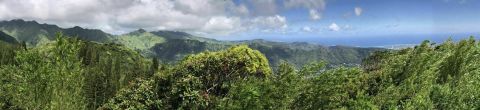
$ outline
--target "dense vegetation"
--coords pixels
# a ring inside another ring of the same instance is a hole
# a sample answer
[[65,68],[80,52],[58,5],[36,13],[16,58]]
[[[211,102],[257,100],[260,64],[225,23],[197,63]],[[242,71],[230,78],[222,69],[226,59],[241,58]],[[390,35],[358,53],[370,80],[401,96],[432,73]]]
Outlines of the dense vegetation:
[[212,39],[199,37],[184,32],[172,31],[158,31],[148,32],[142,29],[121,35],[112,35],[96,29],[85,29],[77,26],[72,28],[61,28],[55,25],[44,24],[40,24],[34,21],[14,20],[9,21],[0,21],[0,30],[11,36],[20,42],[24,42],[29,47],[35,47],[45,45],[55,41],[55,32],[62,32],[68,36],[77,38],[82,40],[108,44],[112,43],[124,45],[125,47],[133,50],[148,58],[156,58],[165,63],[177,63],[185,57],[192,54],[197,54],[206,51],[218,51],[223,50],[235,45],[240,45],[244,44],[265,54],[271,65],[277,65],[282,60],[288,61],[297,67],[307,64],[312,61],[327,61],[329,66],[336,66],[340,65],[347,66],[358,66],[363,58],[366,58],[370,53],[384,49],[372,48],[361,48],[341,46],[323,46],[314,44],[302,43],[290,43],[272,42],[261,40],[231,41],[220,41]]
[[438,45],[432,44],[427,41],[416,47],[395,51],[379,51],[364,60],[361,67],[347,67],[327,68],[325,62],[318,62],[305,65],[300,68],[285,61],[281,61],[275,65],[270,65],[268,58],[259,51],[250,48],[246,45],[237,45],[223,50],[212,52],[207,51],[185,57],[176,64],[164,64],[157,59],[146,59],[136,52],[117,44],[110,43],[104,44],[80,40],[74,37],[65,37],[61,34],[57,34],[53,42],[34,48],[26,48],[25,44],[0,41],[1,46],[0,81],[0,109],[7,109],[479,109],[480,101],[480,65],[479,61],[480,43],[473,39],[463,40],[457,43],[450,40]]
[[[235,47],[225,52],[211,53],[212,52],[203,53],[197,56],[189,57],[180,64],[158,72],[153,78],[140,81],[125,89],[101,108],[104,109],[125,109],[130,108],[145,109],[149,108],[162,109],[478,109],[480,101],[476,100],[480,97],[479,91],[480,75],[478,60],[480,42],[476,42],[473,38],[455,43],[449,40],[439,45],[430,44],[427,40],[417,47],[396,51],[388,51],[378,52],[365,60],[361,68],[347,68],[343,67],[331,69],[326,69],[324,63],[313,63],[298,70],[286,62],[281,63],[276,71],[270,74],[238,77],[233,79],[227,75],[221,75],[228,72],[215,73],[219,71],[225,71],[217,67],[235,68],[226,65],[238,64],[234,62],[229,62],[230,64],[215,65],[218,59],[232,59],[222,55],[238,50],[245,47]],[[204,83],[210,81],[222,84],[221,88],[206,89],[212,87],[212,83]],[[263,64],[262,60],[253,60],[254,64]],[[199,67],[190,67],[183,64],[202,65]],[[209,78],[218,79],[229,79],[227,80],[204,80]],[[220,90],[226,92],[211,92],[210,90]],[[233,70],[245,71],[244,69],[238,68]],[[248,57],[243,59],[252,59]],[[206,61],[203,59],[211,59]]]
[[0,41],[1,41],[5,43],[15,44],[19,44],[17,40],[13,37],[5,33],[0,31]]
[[26,21],[19,19],[15,20],[7,21],[0,21],[0,30],[13,37],[20,42],[26,42],[27,46],[32,47],[41,46],[49,43],[55,40],[55,34],[58,32],[62,32],[66,35],[78,38],[82,40],[101,42],[107,42],[112,35],[106,33],[100,30],[92,29],[84,29],[78,26],[71,28],[64,29],[59,27],[55,25],[45,24],[40,24],[35,21]]
[[[123,88],[136,78],[145,78],[153,75],[153,72],[148,61],[135,52],[117,45],[109,44],[100,44],[89,42],[84,42],[76,39],[63,37],[60,33],[56,39],[55,43],[50,44],[39,47],[26,50],[17,46],[13,45],[1,48],[2,55],[0,71],[1,76],[0,80],[2,83],[0,89],[0,105],[2,109],[93,109],[99,106],[115,95],[120,88]],[[12,53],[6,55],[4,52]]]

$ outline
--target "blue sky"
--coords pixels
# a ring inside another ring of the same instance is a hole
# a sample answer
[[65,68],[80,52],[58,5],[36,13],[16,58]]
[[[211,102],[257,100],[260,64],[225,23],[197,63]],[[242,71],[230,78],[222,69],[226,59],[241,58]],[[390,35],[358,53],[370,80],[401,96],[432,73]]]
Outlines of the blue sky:
[[331,45],[371,46],[416,43],[426,40],[441,41],[451,36],[458,38],[464,38],[470,35],[480,35],[480,1],[476,0],[100,0],[0,0],[0,20],[22,19],[29,20],[34,20],[41,23],[55,24],[65,28],[76,26],[94,29],[100,29],[111,34],[124,34],[142,28],[150,31],[165,30],[184,31],[195,35],[223,40],[267,39],[276,41],[291,42],[297,41],[317,43]]
[[[476,34],[480,33],[480,1],[468,0],[452,0],[448,1],[444,0],[336,0],[326,1],[326,6],[322,13],[322,18],[318,20],[312,20],[309,15],[308,8],[285,9],[279,12],[280,15],[286,17],[288,24],[288,31],[284,33],[274,32],[270,33],[260,32],[254,32],[241,35],[245,37],[239,39],[248,38],[254,36],[260,38],[264,37],[269,39],[282,38],[281,40],[288,41],[289,38],[294,41],[309,41],[317,39],[330,39],[343,38],[347,39],[387,37],[418,36],[420,38],[433,38],[430,36],[437,36],[440,38],[446,38],[443,36],[464,36],[467,34]],[[335,23],[339,28],[338,30],[332,30],[328,27]],[[361,13],[355,13],[355,8],[362,9]],[[236,39],[235,37],[223,37],[230,38]]]

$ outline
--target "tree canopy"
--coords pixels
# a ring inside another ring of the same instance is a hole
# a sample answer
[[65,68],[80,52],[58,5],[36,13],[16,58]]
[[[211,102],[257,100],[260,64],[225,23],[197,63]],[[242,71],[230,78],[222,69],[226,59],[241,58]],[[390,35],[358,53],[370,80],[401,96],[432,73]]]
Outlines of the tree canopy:
[[266,57],[261,53],[244,45],[237,45],[224,50],[212,52],[204,52],[186,57],[176,64],[166,64],[155,58],[149,59],[143,57],[137,52],[116,44],[104,44],[79,40],[74,37],[65,37],[60,33],[56,36],[56,41],[41,47],[29,48],[20,44],[9,44],[0,42],[1,46],[0,63],[0,95],[0,109],[179,109],[339,109],[479,109],[480,87],[480,43],[472,38],[456,42],[448,40],[441,44],[434,44],[427,41],[413,48],[377,52],[364,60],[360,67],[327,67],[325,62],[314,62],[297,69],[297,65],[281,60],[277,66],[271,66]]

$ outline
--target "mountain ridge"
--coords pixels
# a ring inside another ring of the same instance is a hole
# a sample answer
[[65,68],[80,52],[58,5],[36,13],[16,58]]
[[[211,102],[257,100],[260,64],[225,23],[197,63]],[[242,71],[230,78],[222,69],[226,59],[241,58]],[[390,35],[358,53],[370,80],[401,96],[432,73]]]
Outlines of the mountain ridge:
[[55,39],[54,36],[57,32],[61,32],[66,35],[76,37],[82,40],[101,42],[107,41],[111,35],[100,30],[96,29],[85,29],[77,26],[70,28],[61,28],[56,25],[46,24],[47,23],[41,24],[35,21],[27,21],[20,19],[16,19],[8,21],[0,21],[0,30],[6,33],[11,36],[15,37],[17,41],[21,42],[24,41],[29,47],[33,47],[44,44],[44,42],[52,41]]
[[269,61],[274,65],[283,60],[293,63],[299,67],[310,62],[317,61],[326,61],[334,65],[341,65],[354,66],[360,64],[361,60],[374,51],[385,50],[380,48],[366,48],[342,46],[326,46],[318,44],[314,44],[303,42],[297,42],[291,43],[270,41],[261,39],[233,41],[224,41],[196,36],[185,32],[161,30],[153,31],[147,31],[143,29],[139,29],[125,34],[117,35],[110,34],[98,29],[88,29],[77,26],[70,28],[62,28],[55,25],[45,24],[40,24],[35,21],[26,21],[19,19],[7,21],[0,21],[0,30],[13,37],[20,42],[26,42],[29,47],[33,47],[51,42],[56,32],[62,32],[66,35],[76,37],[82,40],[92,41],[102,43],[111,43],[120,44],[138,52],[147,57],[157,57],[165,63],[175,63],[187,55],[199,53],[205,51],[218,51],[236,45],[247,45],[252,48],[258,50],[266,55]]

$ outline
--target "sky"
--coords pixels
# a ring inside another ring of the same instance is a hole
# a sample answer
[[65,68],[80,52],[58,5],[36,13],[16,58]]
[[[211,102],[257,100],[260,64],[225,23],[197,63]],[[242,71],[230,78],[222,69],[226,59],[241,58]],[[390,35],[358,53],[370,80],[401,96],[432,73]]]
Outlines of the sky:
[[34,20],[41,23],[55,24],[65,28],[76,26],[94,29],[100,29],[111,34],[124,34],[142,28],[150,31],[165,30],[184,31],[195,35],[223,40],[263,39],[287,42],[299,41],[320,43],[330,45],[370,46],[395,44],[416,43],[424,39],[442,40],[452,36],[459,36],[480,35],[480,0],[0,0],[0,20],[10,20],[15,19]]

